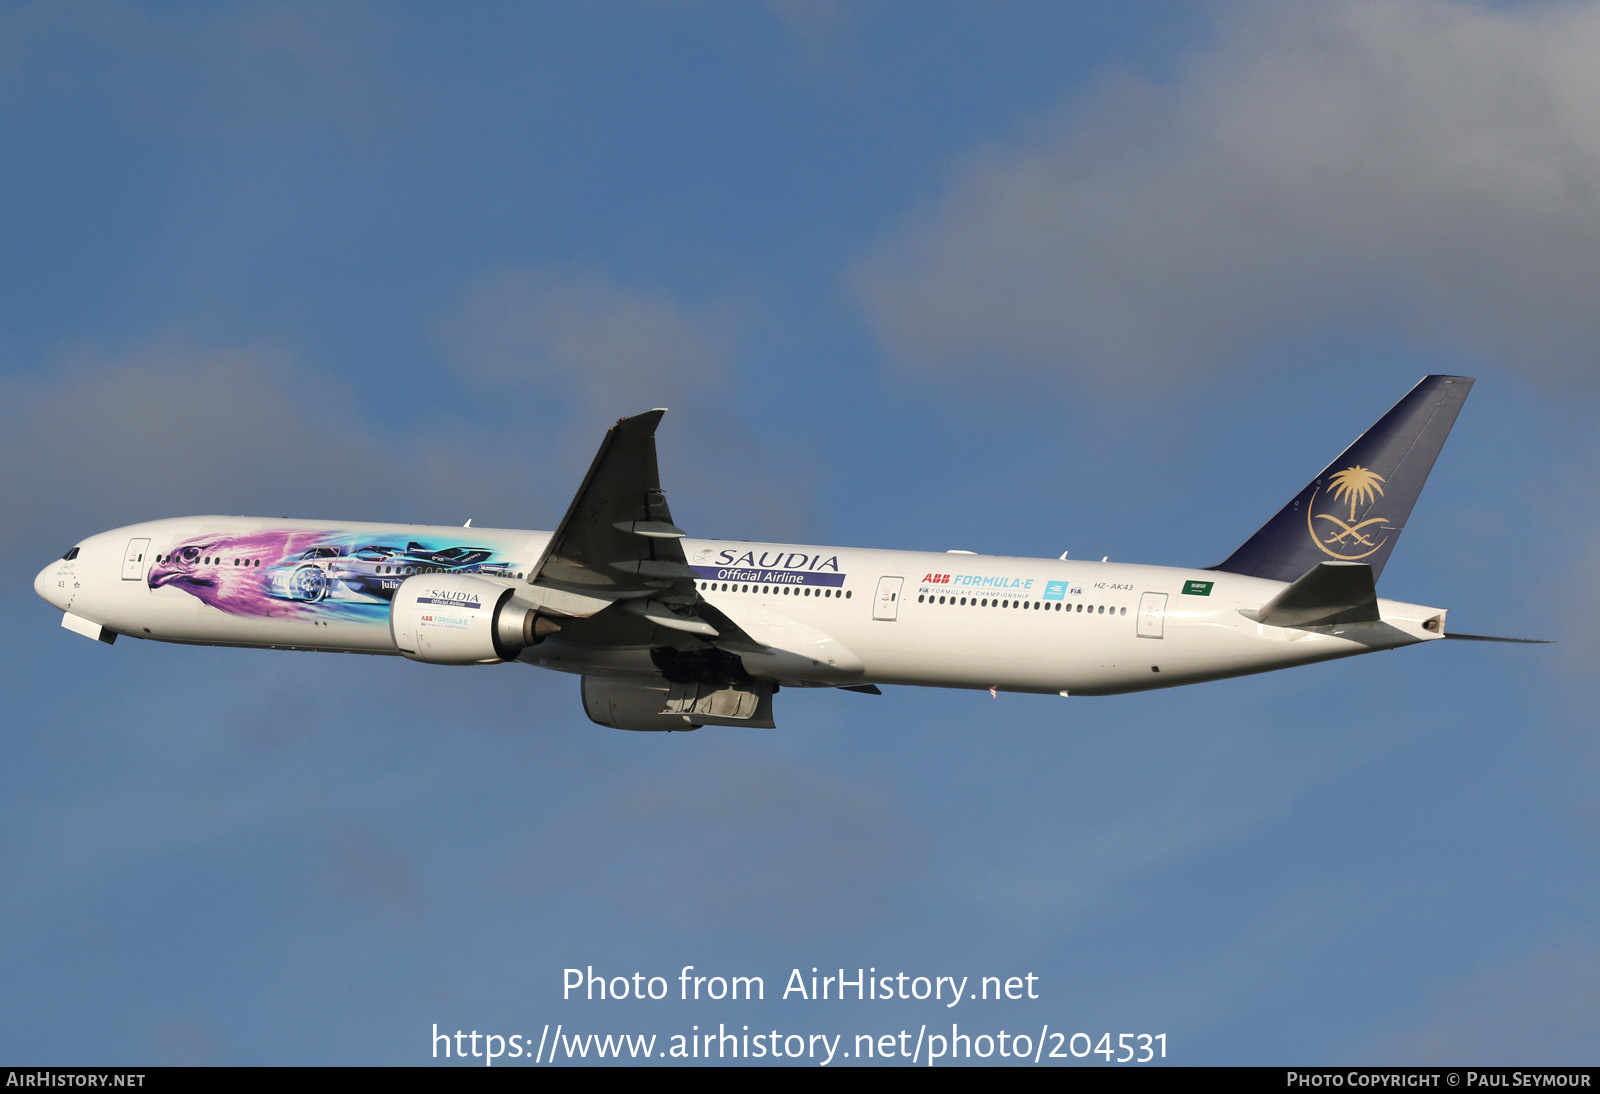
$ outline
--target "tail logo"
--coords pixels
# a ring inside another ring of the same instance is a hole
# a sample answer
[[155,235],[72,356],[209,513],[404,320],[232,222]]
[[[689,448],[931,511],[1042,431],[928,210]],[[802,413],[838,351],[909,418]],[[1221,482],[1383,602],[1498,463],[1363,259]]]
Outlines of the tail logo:
[[[1308,529],[1312,539],[1324,553],[1342,561],[1353,561],[1371,556],[1387,542],[1387,535],[1375,540],[1387,518],[1376,515],[1356,521],[1357,510],[1371,504],[1383,495],[1384,478],[1369,469],[1356,465],[1335,473],[1324,487],[1314,494],[1307,511]],[[1347,504],[1347,516],[1337,515]]]

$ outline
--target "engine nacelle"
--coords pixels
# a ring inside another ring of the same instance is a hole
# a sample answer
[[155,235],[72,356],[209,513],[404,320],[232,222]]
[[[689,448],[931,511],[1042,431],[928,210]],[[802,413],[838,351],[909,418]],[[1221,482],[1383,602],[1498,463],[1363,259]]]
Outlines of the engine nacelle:
[[514,659],[521,650],[535,643],[555,627],[552,621],[540,617],[536,609],[515,599],[515,588],[469,574],[423,574],[409,577],[396,588],[390,607],[391,634],[400,652],[409,658],[435,664],[463,665],[499,662]]
[[584,676],[582,682],[582,695],[586,714],[598,725],[630,731],[686,731],[710,724],[774,729],[772,713],[773,684],[753,680],[744,686],[709,683],[673,683],[614,677]]

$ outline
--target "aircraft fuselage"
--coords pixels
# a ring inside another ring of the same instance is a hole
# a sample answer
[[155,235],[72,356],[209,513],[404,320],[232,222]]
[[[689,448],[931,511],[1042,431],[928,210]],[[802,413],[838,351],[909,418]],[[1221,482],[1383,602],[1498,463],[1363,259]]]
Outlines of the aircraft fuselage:
[[[1111,694],[1220,679],[1442,638],[1443,610],[1379,598],[1381,620],[1286,629],[1249,618],[1285,589],[1287,583],[1225,572],[1117,563],[687,539],[679,541],[702,600],[772,649],[795,651],[795,658],[744,657],[749,675],[800,686],[913,685],[1044,693]],[[152,521],[93,535],[37,575],[35,590],[63,612],[71,629],[178,643],[373,654],[400,653],[390,616],[391,599],[402,582],[417,575],[470,575],[484,582],[519,590],[550,543],[549,532],[209,516]],[[641,620],[635,642],[610,625],[602,638],[593,620],[574,620],[562,630],[516,653],[515,660],[582,675],[660,677],[660,633]]]
[[1243,675],[1446,638],[1444,610],[1378,598],[1375,585],[1473,382],[1467,377],[1435,375],[1422,380],[1224,561],[1208,569],[688,538],[674,523],[660,480],[654,439],[662,408],[621,419],[610,429],[554,532],[209,516],[153,521],[90,536],[38,575],[35,589],[63,612],[63,627],[109,643],[119,635],[181,643],[383,654],[449,666],[521,661],[579,675],[585,711],[598,724],[627,730],[670,731],[709,725],[773,727],[773,696],[782,687],[834,687],[873,691],[881,684],[1068,694],[1117,694]]

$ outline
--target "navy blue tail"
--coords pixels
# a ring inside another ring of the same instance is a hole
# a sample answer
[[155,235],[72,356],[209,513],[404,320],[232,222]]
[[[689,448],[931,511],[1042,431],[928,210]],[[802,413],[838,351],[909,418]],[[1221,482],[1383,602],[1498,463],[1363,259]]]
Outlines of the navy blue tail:
[[1426,377],[1233,554],[1212,569],[1292,583],[1319,563],[1331,560],[1369,564],[1376,579],[1388,558],[1474,381],[1467,377],[1438,375]]

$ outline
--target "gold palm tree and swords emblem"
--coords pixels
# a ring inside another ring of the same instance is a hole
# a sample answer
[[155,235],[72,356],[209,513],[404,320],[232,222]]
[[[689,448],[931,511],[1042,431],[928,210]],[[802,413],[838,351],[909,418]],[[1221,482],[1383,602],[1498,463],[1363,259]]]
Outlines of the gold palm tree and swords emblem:
[[[1349,561],[1367,557],[1378,550],[1387,541],[1387,537],[1374,541],[1372,536],[1378,534],[1375,526],[1384,524],[1388,518],[1375,516],[1356,521],[1357,510],[1382,496],[1384,478],[1368,468],[1355,465],[1333,474],[1323,492],[1334,503],[1348,503],[1348,518],[1343,518],[1330,512],[1313,512],[1316,504],[1308,507],[1308,527],[1314,541],[1323,552],[1338,559]],[[1329,523],[1319,526],[1315,522],[1319,520]]]

